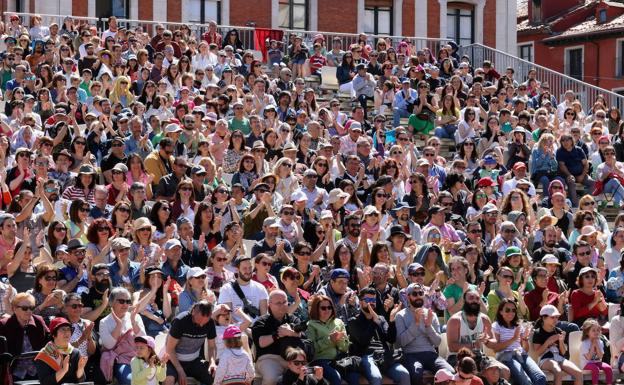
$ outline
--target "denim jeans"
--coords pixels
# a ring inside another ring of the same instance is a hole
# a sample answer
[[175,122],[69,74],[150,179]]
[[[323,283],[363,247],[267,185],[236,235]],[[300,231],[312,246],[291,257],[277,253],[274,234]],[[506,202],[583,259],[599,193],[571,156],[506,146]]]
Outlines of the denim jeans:
[[445,124],[447,125],[440,126],[435,129],[434,134],[435,136],[439,138],[443,138],[454,139],[454,135],[458,127],[457,125],[449,124]]
[[[384,377],[375,363],[372,355],[366,355],[361,357],[362,362],[361,365],[362,374],[367,378],[369,385],[381,385]],[[391,378],[396,385],[410,385],[410,377],[409,373],[405,367],[398,363],[395,363],[386,370],[384,374]],[[352,373],[349,377],[348,385],[359,385],[359,373]]]
[[399,127],[400,123],[400,119],[403,118],[408,118],[412,114],[406,110],[408,109],[403,109],[396,107],[394,108],[393,109],[393,128]]
[[621,203],[624,199],[624,188],[618,179],[614,178],[610,178],[604,186],[603,191],[608,194],[613,194],[613,201],[617,204]]
[[420,352],[416,353],[404,353],[403,360],[403,364],[410,374],[412,385],[423,385],[423,373],[426,369],[434,373],[441,369],[446,369],[453,373],[454,371],[453,367],[444,359],[435,352]]
[[[576,189],[576,182],[567,180],[566,181],[568,188],[568,195],[574,207],[578,207],[578,195]],[[592,193],[595,185],[595,181],[588,176],[590,175],[586,175],[582,183],[585,187],[585,191],[588,195]]]
[[510,370],[512,384],[517,385],[546,385],[546,377],[539,367],[527,353],[513,355],[513,359],[502,361]]
[[342,379],[339,373],[331,365],[334,360],[324,359],[320,359],[314,361],[311,365],[317,365],[323,367],[323,377],[328,381],[330,385],[341,385]]
[[114,364],[113,373],[114,377],[116,378],[119,385],[131,385],[131,380],[132,372],[130,364]]

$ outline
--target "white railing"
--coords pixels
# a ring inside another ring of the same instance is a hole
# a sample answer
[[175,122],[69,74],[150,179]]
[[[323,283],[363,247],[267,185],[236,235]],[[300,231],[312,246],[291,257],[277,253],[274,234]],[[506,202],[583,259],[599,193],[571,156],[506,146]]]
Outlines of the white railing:
[[624,107],[624,96],[618,94],[613,92],[584,82],[561,73],[511,55],[502,51],[479,44],[474,44],[460,48],[460,54],[467,54],[471,59],[472,64],[476,67],[481,65],[485,59],[492,62],[496,69],[500,72],[504,72],[507,67],[512,67],[515,71],[515,79],[520,82],[526,81],[529,70],[535,70],[537,74],[535,78],[541,82],[548,82],[551,94],[561,101],[566,90],[570,90],[574,91],[584,107],[587,108],[591,107],[599,95],[603,96],[606,100],[609,106],[617,106],[621,111]]
[[[549,82],[551,93],[561,100],[566,90],[573,90],[584,105],[590,107],[600,94],[606,99],[609,106],[617,106],[620,110],[624,110],[624,96],[592,85],[496,49],[479,44],[474,44],[460,48],[460,55],[467,54],[475,66],[479,66],[486,60],[490,60],[501,73],[507,66],[515,69],[515,78],[519,81],[526,81],[529,70],[534,69],[537,73],[536,79],[542,82]],[[359,38],[359,34],[291,30],[283,29],[282,47],[286,53],[291,33],[299,34],[310,47],[315,35],[322,33],[329,49],[334,38],[339,36],[344,50],[352,44],[357,43]],[[196,39],[201,39],[201,35],[207,31],[207,24],[125,19],[118,19],[118,24],[130,28],[142,27],[144,31],[152,32],[156,24],[161,24],[166,28],[173,30],[178,29],[182,26],[188,26]],[[445,39],[376,35],[367,34],[368,43],[374,46],[379,39],[383,38],[392,46],[396,48],[401,41],[408,40],[415,49],[429,48],[435,56],[440,46],[449,40]],[[246,49],[261,49],[255,46],[255,28],[243,26],[219,26],[218,30],[223,36],[232,29],[237,29],[243,45]],[[74,19],[96,25],[102,30],[107,29],[107,19],[72,16]],[[61,24],[66,15],[37,14],[41,16],[45,25],[54,22]],[[4,17],[6,21],[12,15],[20,16],[25,25],[29,24],[30,17],[36,14],[30,13],[5,12]]]
[[43,14],[35,13],[12,12],[4,12],[4,19],[8,24],[10,16],[16,15],[20,17],[22,21],[22,25],[29,27],[30,25],[30,18],[36,15],[41,16],[43,25],[49,25],[53,23],[57,23],[61,27],[64,19],[69,16],[75,20],[83,22],[87,22],[90,24],[96,25],[100,20],[99,18],[68,15]]

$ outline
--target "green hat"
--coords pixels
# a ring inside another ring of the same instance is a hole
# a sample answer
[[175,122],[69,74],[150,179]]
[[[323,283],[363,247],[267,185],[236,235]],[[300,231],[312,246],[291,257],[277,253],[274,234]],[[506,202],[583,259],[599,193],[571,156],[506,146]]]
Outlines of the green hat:
[[505,254],[506,257],[509,257],[513,255],[522,255],[522,252],[520,248],[515,246],[511,246],[506,249]]

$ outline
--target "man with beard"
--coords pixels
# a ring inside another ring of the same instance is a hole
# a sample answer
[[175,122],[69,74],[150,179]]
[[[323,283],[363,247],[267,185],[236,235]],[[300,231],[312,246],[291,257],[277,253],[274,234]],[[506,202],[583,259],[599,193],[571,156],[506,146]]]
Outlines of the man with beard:
[[335,244],[337,248],[340,244],[344,244],[350,248],[357,255],[363,255],[364,261],[368,258],[373,245],[371,240],[361,236],[361,217],[355,214],[351,214],[344,218],[344,225],[343,238]]
[[156,200],[163,200],[172,201],[174,200],[177,188],[180,182],[188,178],[186,174],[187,170],[192,166],[187,161],[185,157],[179,156],[174,159],[174,165],[171,173],[163,176],[160,180],[158,184],[154,195],[156,195]]
[[545,256],[549,254],[557,257],[558,261],[562,266],[566,264],[570,258],[569,252],[563,248],[559,247],[558,243],[560,230],[552,224],[542,230],[543,234],[543,243],[541,247],[533,251],[532,259],[537,261],[542,259]]
[[[256,368],[262,379],[262,385],[275,385],[279,377],[286,368],[287,364],[281,355],[286,347],[297,347],[301,337],[306,338],[304,333],[293,330],[294,326],[300,324],[300,320],[295,316],[288,313],[288,301],[286,293],[278,289],[272,291],[268,299],[269,312],[258,318],[251,327],[253,342],[256,347]],[[262,285],[257,282],[251,281],[258,285],[264,289]],[[251,266],[251,262],[247,259],[247,263]],[[221,288],[222,295],[224,288]]]
[[406,234],[410,235],[410,239],[415,240],[418,245],[421,241],[421,229],[420,225],[413,221],[410,217],[410,210],[415,207],[409,205],[405,202],[401,201],[396,204],[396,206],[391,210],[395,212],[396,217],[389,226],[387,226],[388,231],[386,234],[386,238],[388,238],[390,234],[389,230],[394,226],[399,225],[403,228],[403,230]]
[[399,290],[389,283],[389,275],[390,269],[388,265],[382,262],[375,264],[372,270],[372,283],[370,287],[374,288],[376,292],[376,296],[377,300],[375,308],[377,313],[387,319],[389,319],[390,312],[395,304],[399,303]]
[[[594,267],[591,262],[593,249],[590,244],[583,240],[575,241],[573,248],[573,256],[571,261],[565,265],[563,272],[563,276],[566,277],[566,282],[571,292],[578,289],[577,283],[577,279],[582,268],[587,267]],[[577,262],[572,263],[575,259]]]
[[450,317],[447,323],[447,338],[449,353],[447,360],[454,368],[457,362],[457,352],[462,348],[466,348],[472,351],[479,351],[484,356],[484,346],[490,346],[490,341],[493,337],[490,320],[486,314],[481,312],[481,296],[478,290],[468,289],[463,294],[463,298],[464,304],[462,310],[456,313]]
[[[418,284],[424,288],[425,294],[425,299],[424,308],[432,308],[435,312],[444,311],[447,307],[447,303],[446,298],[440,289],[438,281],[434,279],[431,286],[427,287],[424,283],[426,274],[423,266],[419,263],[411,263],[406,270],[408,274],[406,278],[408,284]],[[409,304],[409,298],[407,294],[407,288],[405,288],[400,290],[399,295],[401,303],[404,308],[407,308]]]
[[146,173],[153,175],[153,184],[157,185],[162,177],[173,172],[173,164],[175,160],[173,156],[174,150],[174,143],[172,139],[164,136],[159,143],[159,149],[155,150],[146,157],[144,161],[145,169]]
[[409,307],[402,309],[397,313],[395,322],[397,330],[397,345],[403,349],[403,364],[410,374],[412,384],[423,385],[423,371],[428,370],[434,372],[444,369],[455,372],[445,359],[439,356],[436,350],[441,341],[438,319],[433,310],[424,307],[426,288],[419,284],[410,284],[407,288]]
[[65,267],[60,270],[60,275],[57,286],[59,288],[67,293],[74,292],[80,294],[88,289],[88,275],[85,275],[85,271],[86,265],[84,261],[86,253],[86,247],[79,238],[77,239],[72,239],[68,242],[67,247],[68,257],[64,260]]
[[99,321],[110,313],[109,302],[109,292],[111,285],[110,272],[107,264],[97,264],[92,267],[91,273],[94,278],[92,286],[86,291],[82,293],[82,301],[84,305],[82,317],[96,323],[95,328],[96,332],[99,328]]
[[241,256],[235,260],[234,264],[237,269],[237,279],[222,286],[219,294],[218,303],[221,304],[226,303],[230,309],[238,308],[242,308],[245,313],[255,320],[260,316],[267,313],[267,306],[268,294],[264,286],[257,282],[252,280],[253,266],[250,256]]

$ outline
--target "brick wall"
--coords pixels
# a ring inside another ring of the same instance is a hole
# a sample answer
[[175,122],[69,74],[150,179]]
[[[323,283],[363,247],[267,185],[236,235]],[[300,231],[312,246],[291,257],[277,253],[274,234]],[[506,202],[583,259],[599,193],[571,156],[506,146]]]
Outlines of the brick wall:
[[318,29],[321,31],[325,31],[349,33],[357,33],[357,1],[318,0]]
[[181,20],[181,13],[182,1],[180,0],[167,0],[167,17],[168,21],[173,22],[180,22]]
[[433,38],[440,38],[440,6],[438,1],[429,1],[427,5],[427,15],[428,25],[427,29],[428,37]]
[[[141,20],[153,20],[153,0],[139,0],[138,15],[138,19]],[[151,29],[147,27],[147,29],[150,34],[153,33]]]
[[[496,22],[497,24],[496,15],[496,0],[487,0],[484,9],[483,32],[484,45],[492,47],[496,47]],[[480,21],[475,20],[475,24]]]
[[271,0],[258,0],[254,1],[244,0],[230,0],[230,24],[233,25],[244,26],[251,21],[255,22],[257,27],[266,28],[271,28]]
[[413,0],[403,1],[402,16],[402,31],[404,36],[414,36],[415,32],[415,27],[414,23],[415,15],[414,2]]
[[72,0],[72,7],[71,14],[77,16],[88,16],[88,2],[84,0]]

